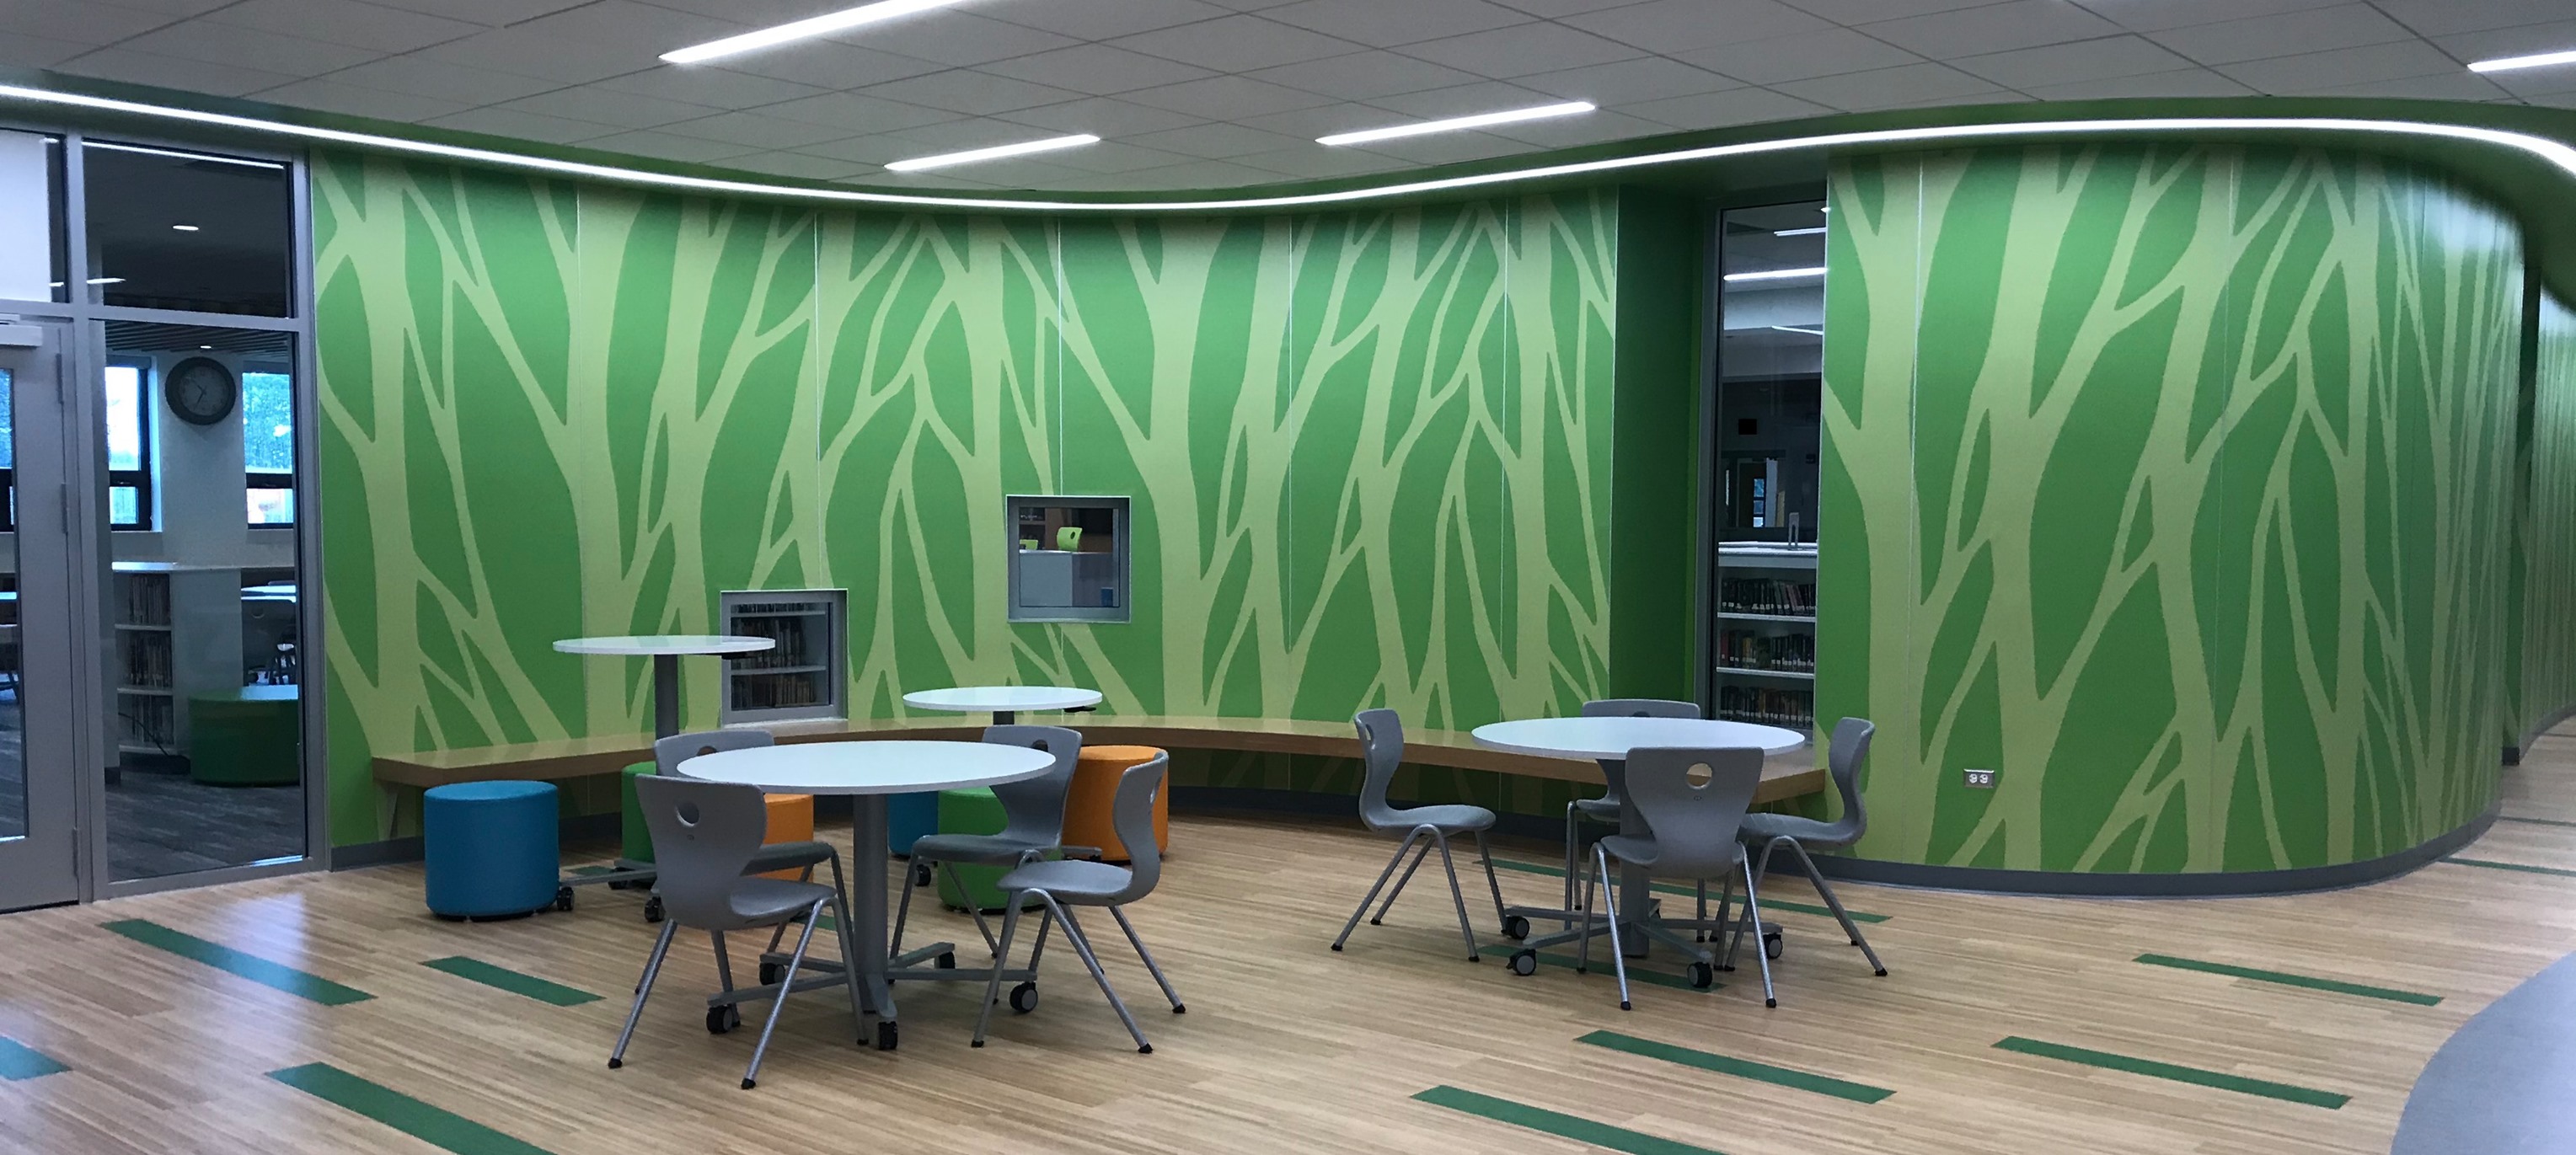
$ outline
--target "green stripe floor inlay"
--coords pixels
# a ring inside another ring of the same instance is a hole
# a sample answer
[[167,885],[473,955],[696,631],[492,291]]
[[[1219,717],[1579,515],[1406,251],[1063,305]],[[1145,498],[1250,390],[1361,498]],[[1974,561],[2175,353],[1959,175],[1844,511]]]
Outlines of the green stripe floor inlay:
[[2149,953],[2137,956],[2133,961],[2143,964],[2202,972],[2275,984],[2379,999],[2422,1006],[2434,1006],[2443,1001],[2441,997],[2411,991],[2170,956]]
[[2351,1099],[2346,1095],[2144,1059],[2018,1037],[2006,1037],[1993,1045],[1997,1049],[2223,1090],[2337,1110]]
[[2492,869],[2565,877],[2576,878],[2576,869],[2572,869],[2454,857],[2448,857],[2441,860],[2447,863]]
[[[1561,866],[1527,863],[1512,860],[1494,859],[1491,864],[1498,870],[1560,878],[1566,875]],[[1760,901],[1765,909],[1776,909],[1831,918],[1833,912],[1825,906],[1767,898]],[[1695,897],[1697,888],[1659,882],[1652,888],[1659,893]],[[1861,912],[1846,908],[1846,912],[1854,922],[1873,924],[1887,922],[1891,916]]]
[[1708,1149],[1562,1113],[1443,1085],[1427,1089],[1412,1096],[1415,1100],[1630,1155],[1722,1155]]
[[1608,1031],[1596,1031],[1576,1039],[1576,1042],[1799,1090],[1803,1090],[1864,1104],[1875,1103],[1892,1096],[1892,1091],[1815,1074],[1667,1044]]
[[5,1036],[0,1036],[0,1080],[19,1081],[63,1072],[69,1069],[52,1058]]
[[269,1077],[456,1155],[551,1155],[545,1150],[322,1062],[268,1072]]
[[145,920],[134,919],[106,923],[103,928],[145,945],[164,950],[272,988],[332,1007],[372,999],[372,994]]
[[426,961],[423,965],[461,978],[557,1006],[568,1007],[601,1000],[601,996],[503,968],[464,955]]
[[[1703,994],[1723,988],[1723,982],[1714,983],[1708,988],[1694,987],[1685,977],[1663,972],[1644,970],[1633,964],[1628,969],[1628,977],[1632,984],[1652,985]],[[1597,955],[1588,972],[1606,976],[1615,975],[1613,965],[1606,955],[1606,937],[1596,937],[1596,948],[1605,952]],[[1577,960],[1572,954],[1538,953],[1537,958],[1543,964],[1571,969],[1575,967]]]
[[2499,821],[2567,828],[2576,828],[2576,821],[2571,821],[2508,815],[2498,815]]

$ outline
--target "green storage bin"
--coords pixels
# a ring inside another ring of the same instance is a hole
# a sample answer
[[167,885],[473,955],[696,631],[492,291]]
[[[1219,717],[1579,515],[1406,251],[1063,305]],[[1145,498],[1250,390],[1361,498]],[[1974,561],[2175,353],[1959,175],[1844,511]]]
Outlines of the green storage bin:
[[300,720],[298,686],[261,684],[190,695],[187,703],[190,731],[187,747],[191,779],[197,783],[224,786],[290,786],[300,782]]
[[621,860],[648,864],[654,861],[652,842],[638,802],[634,782],[637,776],[654,774],[657,770],[657,763],[649,761],[629,765],[621,769],[620,780],[621,808]]
[[[939,833],[1000,834],[1005,824],[1004,810],[989,788],[970,788],[938,791],[938,829]],[[975,909],[988,913],[999,913],[1006,902],[996,883],[1010,869],[1005,866],[943,865],[937,883],[941,902],[950,909],[965,910],[971,897]],[[1030,907],[1041,905],[1035,900],[1031,900]]]

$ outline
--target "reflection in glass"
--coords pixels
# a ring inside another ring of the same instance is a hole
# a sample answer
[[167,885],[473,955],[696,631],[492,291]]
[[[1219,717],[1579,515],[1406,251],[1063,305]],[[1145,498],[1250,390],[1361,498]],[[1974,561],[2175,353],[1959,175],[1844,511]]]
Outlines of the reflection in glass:
[[221,155],[90,140],[83,150],[91,286],[99,302],[111,305],[274,316],[288,316],[291,296],[291,196],[288,170],[283,164]]
[[240,378],[248,523],[254,525],[292,525],[294,452],[291,379],[285,371],[245,369]]
[[109,494],[111,529],[150,529],[147,493],[152,473],[148,465],[149,445],[145,424],[144,381],[149,362],[123,362],[109,363],[104,380],[107,462],[110,473]]
[[[21,652],[15,569],[0,577],[0,619],[0,840],[20,838],[27,834],[27,785],[25,772],[23,715],[20,700]],[[9,477],[11,525],[14,529],[14,383],[8,370],[0,369],[0,477]]]
[[1827,213],[1820,201],[1731,210],[1724,213],[1720,257],[1723,273],[1718,390],[1719,505],[1723,538],[1736,541],[1815,542],[1821,434],[1821,386]]

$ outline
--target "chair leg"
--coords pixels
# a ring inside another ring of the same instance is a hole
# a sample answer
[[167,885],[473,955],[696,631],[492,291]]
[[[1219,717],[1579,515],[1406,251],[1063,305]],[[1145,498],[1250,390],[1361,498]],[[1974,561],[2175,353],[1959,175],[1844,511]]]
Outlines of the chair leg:
[[1591,959],[1590,946],[1594,925],[1598,920],[1592,916],[1596,890],[1595,885],[1596,878],[1592,870],[1587,865],[1581,873],[1581,898],[1580,905],[1571,909],[1579,910],[1582,924],[1578,936],[1578,952],[1575,969],[1578,974],[1587,973]]
[[[1706,879],[1696,880],[1696,905],[1695,920],[1705,924],[1708,920],[1708,911]],[[1705,929],[1697,929],[1694,933],[1694,941],[1703,943],[1707,941]]]
[[1064,909],[1046,891],[1033,891],[1056,910],[1058,918],[1064,925],[1066,937],[1136,1043],[1140,1054],[1150,1054],[1153,1050],[1126,1005],[1108,981],[1087,936],[1069,911]]
[[1446,833],[1435,830],[1432,836],[1443,857],[1444,868],[1453,896],[1453,901],[1459,921],[1460,929],[1468,951],[1468,961],[1473,962],[1481,961],[1463,898],[1463,891],[1455,874],[1454,865]]
[[1423,832],[1419,828],[1407,834],[1397,847],[1394,854],[1362,899],[1340,934],[1331,945],[1331,949],[1341,952],[1349,935],[1369,909],[1394,872],[1397,863],[1401,862]]
[[1109,910],[1172,1006],[1174,1013],[1185,1013],[1185,1006],[1170,983],[1133,928],[1121,906],[1111,906]]
[[748,1090],[755,1088],[757,1074],[800,967],[809,950],[819,918],[828,899],[818,899],[807,911],[800,931],[799,940],[786,965],[779,990],[774,997],[761,1034],[741,1082],[741,1089]]
[[[1770,968],[1768,951],[1763,949],[1758,939],[1761,915],[1759,904],[1754,864],[1749,856],[1743,860],[1742,867],[1747,888],[1746,905],[1746,919],[1756,930],[1757,959],[1760,964],[1764,987],[1766,1007],[1777,1007],[1777,1001]],[[1739,928],[1735,943],[1740,946],[1743,932]]]
[[718,972],[721,990],[729,993],[735,989],[724,932],[720,931],[710,931],[711,939]]
[[1430,842],[1425,840],[1402,875],[1398,877],[1393,888],[1387,892],[1384,900],[1370,920],[1371,926],[1380,925],[1405,887],[1426,858],[1431,848]]
[[846,896],[836,894],[833,900],[837,934],[843,961],[843,971],[850,996],[853,1021],[859,1046],[866,1047],[869,1043],[865,1020],[866,1002],[860,980],[861,969],[857,964],[852,920]]
[[[899,888],[900,894],[896,916],[888,940],[888,959],[899,957],[914,887],[906,885]],[[915,856],[905,868],[908,877],[911,872],[936,867],[936,862]]]
[[1632,1009],[1630,989],[1624,966],[1624,947],[1620,940],[1618,903],[1612,886],[1606,853],[1597,841],[1593,847],[1600,888],[1608,910],[1607,928],[1614,968],[1619,990],[1620,1007],[1624,1011]]
[[[774,927],[772,937],[762,954],[775,953],[789,924],[783,922]],[[810,882],[813,874],[813,864],[808,863],[801,871],[799,881]],[[835,864],[837,877],[837,860]]]
[[[995,955],[985,998],[969,1046],[979,1048],[985,1045],[993,1005],[1001,998],[1001,980],[1007,964],[1008,951],[1016,932],[1021,916],[1024,892],[1008,893],[1001,939]],[[1034,957],[1030,969],[1035,969]]]
[[991,951],[999,953],[999,942],[981,911],[977,907],[969,890],[962,877],[956,873],[953,864],[942,862],[938,866],[957,887],[961,895],[966,901],[966,908],[981,936]]
[[1488,881],[1499,924],[1507,926],[1509,919],[1500,889],[1490,850],[1482,831],[1476,831],[1474,837],[1478,854]]
[[608,1064],[611,1069],[621,1068],[623,1055],[628,1046],[678,927],[677,922],[665,921],[638,983],[635,999]]
[[1801,843],[1793,839],[1789,843],[1811,881],[1845,931],[1852,944],[1860,947],[1876,975],[1883,977],[1889,972],[1869,944]]
[[1040,924],[1029,959],[1028,968],[1034,975],[1039,965],[1053,922],[1053,915],[1051,909],[1041,907]]

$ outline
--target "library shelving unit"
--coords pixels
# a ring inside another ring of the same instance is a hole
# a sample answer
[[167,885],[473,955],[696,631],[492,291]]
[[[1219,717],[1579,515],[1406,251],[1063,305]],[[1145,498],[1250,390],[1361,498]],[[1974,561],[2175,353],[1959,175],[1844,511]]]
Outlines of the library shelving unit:
[[192,695],[240,688],[244,681],[240,575],[239,568],[122,560],[113,565],[112,592],[116,715],[113,736],[120,754],[174,755],[187,750],[188,722],[182,703]]
[[846,593],[845,589],[775,591],[729,591],[720,595],[725,634],[772,639],[775,648],[726,659],[719,722],[730,725],[792,720],[846,718]]
[[1720,549],[1717,650],[1715,655],[1716,703],[1718,718],[1782,727],[1812,734],[1815,728],[1814,709],[1817,554],[1814,547],[1756,543],[1726,543]]

